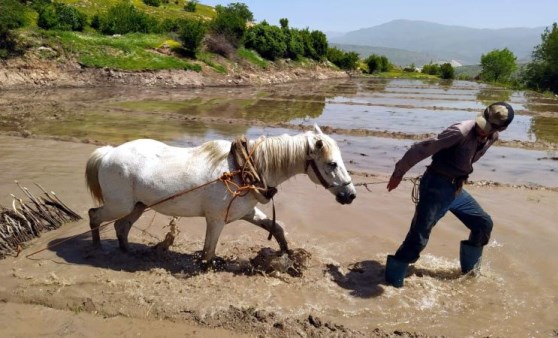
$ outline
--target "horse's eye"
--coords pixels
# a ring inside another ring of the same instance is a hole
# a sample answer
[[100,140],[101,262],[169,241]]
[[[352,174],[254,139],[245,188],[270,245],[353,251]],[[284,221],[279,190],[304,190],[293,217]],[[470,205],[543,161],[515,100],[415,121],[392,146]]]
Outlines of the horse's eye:
[[337,168],[338,164],[335,162],[329,162],[328,165],[330,168],[331,169],[333,170]]

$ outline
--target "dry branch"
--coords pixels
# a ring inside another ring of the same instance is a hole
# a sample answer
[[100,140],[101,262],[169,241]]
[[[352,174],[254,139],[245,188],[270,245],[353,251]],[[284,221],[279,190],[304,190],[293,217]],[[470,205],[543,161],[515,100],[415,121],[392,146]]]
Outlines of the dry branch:
[[54,192],[47,193],[40,185],[36,184],[43,192],[45,196],[35,197],[26,187],[22,187],[16,180],[16,185],[20,188],[29,201],[25,201],[12,194],[11,195],[13,199],[11,209],[4,207],[0,205],[0,259],[4,258],[8,255],[12,255],[17,256],[23,244],[28,241],[40,236],[41,233],[59,228],[64,223],[78,220],[82,218],[64,204],[56,195]]

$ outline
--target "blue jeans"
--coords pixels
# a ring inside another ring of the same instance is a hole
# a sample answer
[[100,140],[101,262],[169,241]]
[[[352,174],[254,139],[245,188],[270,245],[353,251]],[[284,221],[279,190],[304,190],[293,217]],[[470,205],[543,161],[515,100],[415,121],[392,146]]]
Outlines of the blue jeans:
[[488,243],[493,226],[492,218],[486,213],[469,193],[462,189],[458,193],[458,186],[449,178],[427,170],[420,181],[419,196],[419,202],[416,207],[414,216],[408,234],[394,256],[400,261],[412,263],[416,262],[420,256],[420,252],[426,247],[432,229],[437,222],[445,215],[447,211],[451,211],[454,215],[470,229],[468,244],[474,246],[483,246]]

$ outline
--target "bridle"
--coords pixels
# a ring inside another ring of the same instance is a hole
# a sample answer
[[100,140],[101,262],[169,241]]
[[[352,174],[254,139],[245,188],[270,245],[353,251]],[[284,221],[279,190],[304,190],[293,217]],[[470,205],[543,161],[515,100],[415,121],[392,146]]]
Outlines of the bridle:
[[[311,167],[314,172],[314,173],[320,182],[323,187],[328,190],[335,187],[337,187],[340,185],[335,185],[328,183],[326,179],[324,177],[319,169],[315,160],[315,159],[310,156],[310,146],[308,146],[307,151],[307,159],[305,163],[305,173],[308,174],[308,168]],[[349,185],[352,183],[349,179],[349,181],[342,184],[339,186],[344,187]]]

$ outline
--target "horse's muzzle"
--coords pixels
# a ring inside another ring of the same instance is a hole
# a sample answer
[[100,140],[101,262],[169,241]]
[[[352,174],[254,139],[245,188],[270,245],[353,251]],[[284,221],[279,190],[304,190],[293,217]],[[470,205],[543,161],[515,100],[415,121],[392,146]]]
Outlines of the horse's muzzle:
[[337,194],[336,195],[336,201],[340,203],[341,204],[351,204],[354,199],[356,198],[356,194],[354,193],[349,193],[341,192]]

